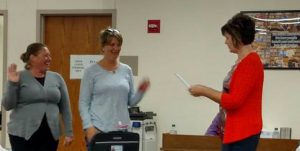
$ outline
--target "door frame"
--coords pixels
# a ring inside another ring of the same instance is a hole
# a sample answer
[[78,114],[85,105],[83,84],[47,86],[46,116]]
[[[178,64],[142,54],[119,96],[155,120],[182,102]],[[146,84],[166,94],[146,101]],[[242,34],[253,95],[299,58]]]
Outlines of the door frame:
[[[46,31],[45,25],[47,24],[46,19],[48,17],[70,17],[74,16],[79,17],[88,17],[93,16],[98,17],[105,16],[109,16],[110,19],[111,17],[111,25],[114,29],[116,26],[116,10],[114,9],[105,9],[99,10],[101,9],[97,10],[37,10],[36,27],[36,41],[39,42],[45,43],[45,29]],[[80,123],[72,123],[75,124],[82,124]],[[72,116],[74,116],[74,114],[72,111]],[[76,106],[74,107],[74,106],[72,107],[77,108]]]
[[[8,22],[8,11],[6,10],[0,10],[0,15],[3,16],[3,56],[2,60],[3,59],[2,63],[3,63],[3,83],[2,87],[3,92],[5,90],[6,82],[5,82],[7,78],[7,46]],[[1,140],[0,144],[5,147],[6,147],[6,143],[7,127],[6,123],[7,119],[7,111],[4,110],[2,106],[1,105],[2,118],[1,116],[2,121],[1,134]]]
[[69,9],[71,10],[37,10],[37,25],[36,23],[37,30],[36,41],[39,42],[44,42],[44,30],[45,17],[50,16],[104,16],[111,15],[112,17],[112,28],[116,28],[116,9],[91,9],[83,10],[85,9],[75,10],[77,9],[73,10]]

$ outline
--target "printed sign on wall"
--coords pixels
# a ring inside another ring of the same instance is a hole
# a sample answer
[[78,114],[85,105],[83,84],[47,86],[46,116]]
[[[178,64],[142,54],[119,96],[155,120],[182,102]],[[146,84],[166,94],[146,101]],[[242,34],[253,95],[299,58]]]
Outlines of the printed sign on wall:
[[70,79],[81,79],[83,75],[84,69],[89,65],[93,63],[95,63],[100,60],[103,56],[99,55],[70,55]]

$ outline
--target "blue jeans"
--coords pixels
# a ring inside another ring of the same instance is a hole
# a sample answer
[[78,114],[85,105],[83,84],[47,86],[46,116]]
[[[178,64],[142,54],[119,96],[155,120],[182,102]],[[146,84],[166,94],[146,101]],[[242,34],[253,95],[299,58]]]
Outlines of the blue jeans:
[[256,134],[242,140],[235,142],[227,144],[222,144],[222,151],[256,151],[257,146],[259,141],[260,136],[260,132],[259,134]]

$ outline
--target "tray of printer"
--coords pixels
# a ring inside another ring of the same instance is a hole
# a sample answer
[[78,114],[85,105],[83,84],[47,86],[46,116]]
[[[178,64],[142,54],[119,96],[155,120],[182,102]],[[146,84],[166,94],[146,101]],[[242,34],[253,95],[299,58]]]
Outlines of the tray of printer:
[[156,116],[156,114],[152,112],[140,112],[138,113],[130,113],[130,119],[133,120],[142,120],[149,119],[153,119],[153,116]]
[[133,107],[131,107],[128,109],[131,121],[132,120],[142,120],[149,119],[153,119],[153,116],[156,116],[156,114],[152,112],[143,112],[139,110],[141,109],[137,106]]

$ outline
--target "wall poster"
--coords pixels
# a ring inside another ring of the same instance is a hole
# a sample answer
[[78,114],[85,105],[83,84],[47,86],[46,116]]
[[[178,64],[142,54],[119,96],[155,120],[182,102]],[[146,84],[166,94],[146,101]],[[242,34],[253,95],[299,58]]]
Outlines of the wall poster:
[[254,49],[256,49],[262,60],[265,69],[300,69],[300,10],[296,10],[294,11],[291,10],[287,11],[241,11],[255,20],[256,26],[256,36],[253,45]]

